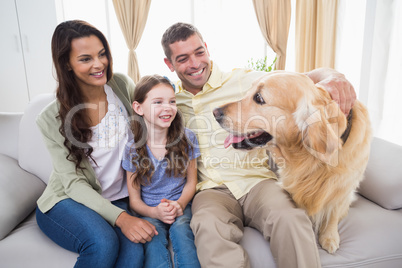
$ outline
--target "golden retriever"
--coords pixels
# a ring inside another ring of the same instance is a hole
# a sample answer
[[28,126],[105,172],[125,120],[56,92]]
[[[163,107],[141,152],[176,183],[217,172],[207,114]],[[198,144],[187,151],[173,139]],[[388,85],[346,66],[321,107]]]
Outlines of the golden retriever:
[[321,246],[330,253],[334,253],[339,247],[340,239],[338,231],[338,224],[341,219],[346,216],[354,196],[354,192],[363,178],[363,174],[368,161],[371,139],[371,127],[367,110],[361,102],[356,101],[348,118],[341,112],[337,103],[332,100],[328,92],[316,85],[306,75],[281,71],[277,71],[268,73],[255,81],[245,97],[239,101],[227,104],[215,109],[213,113],[220,125],[230,133],[225,142],[225,147],[232,146],[239,149],[251,149],[258,146],[265,146],[278,165],[280,184],[291,196],[298,207],[304,208],[312,221]]

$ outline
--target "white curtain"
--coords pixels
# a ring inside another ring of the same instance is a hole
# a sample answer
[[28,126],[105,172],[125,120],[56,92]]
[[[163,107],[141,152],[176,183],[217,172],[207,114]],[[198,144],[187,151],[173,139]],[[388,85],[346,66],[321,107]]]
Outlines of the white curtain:
[[327,67],[334,68],[335,62],[335,47],[337,10],[338,0],[298,0],[296,3],[296,72],[305,72],[310,71],[319,67]]
[[151,2],[151,0],[142,0],[138,1],[130,0],[113,0],[113,2],[116,14],[118,20],[128,48],[129,49],[128,64],[128,75],[132,78],[134,82],[138,82],[141,76],[139,70],[137,56],[135,51],[141,39],[146,23]]
[[291,0],[253,0],[253,3],[258,22],[263,35],[266,41],[276,54],[277,56],[277,60],[275,64],[275,69],[280,70],[285,70],[287,45],[291,13]]
[[373,125],[374,135],[398,144],[402,145],[402,49],[402,0],[367,0],[366,5],[365,37],[363,45],[362,65],[359,98],[367,105]]

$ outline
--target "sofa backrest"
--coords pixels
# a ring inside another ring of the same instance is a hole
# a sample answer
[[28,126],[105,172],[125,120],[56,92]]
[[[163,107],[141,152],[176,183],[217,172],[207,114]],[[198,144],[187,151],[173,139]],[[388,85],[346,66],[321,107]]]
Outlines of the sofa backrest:
[[19,113],[0,112],[0,154],[6,155],[15,159],[18,159],[18,139],[19,133],[18,135],[19,125],[20,121],[24,113],[17,112]]
[[20,167],[38,177],[47,184],[52,170],[52,163],[50,155],[46,147],[39,129],[36,123],[36,119],[41,110],[55,98],[54,94],[43,94],[39,95],[32,100],[24,112],[24,114],[21,119],[19,130],[18,159]]

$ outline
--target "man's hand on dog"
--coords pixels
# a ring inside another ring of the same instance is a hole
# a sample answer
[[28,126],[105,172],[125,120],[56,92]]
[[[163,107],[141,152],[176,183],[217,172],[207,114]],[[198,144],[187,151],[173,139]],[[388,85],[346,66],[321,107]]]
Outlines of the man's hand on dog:
[[319,68],[305,74],[308,76],[318,85],[322,86],[330,94],[332,99],[338,103],[342,111],[347,116],[353,106],[356,99],[356,94],[353,85],[348,81],[344,75],[333,69],[327,68]]

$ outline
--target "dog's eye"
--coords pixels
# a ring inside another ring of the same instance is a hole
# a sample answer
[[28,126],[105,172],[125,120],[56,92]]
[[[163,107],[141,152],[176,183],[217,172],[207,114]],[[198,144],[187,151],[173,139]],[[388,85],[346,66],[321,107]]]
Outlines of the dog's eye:
[[256,93],[254,96],[254,98],[253,98],[256,103],[261,104],[259,105],[265,104],[265,102],[263,98],[260,93]]

